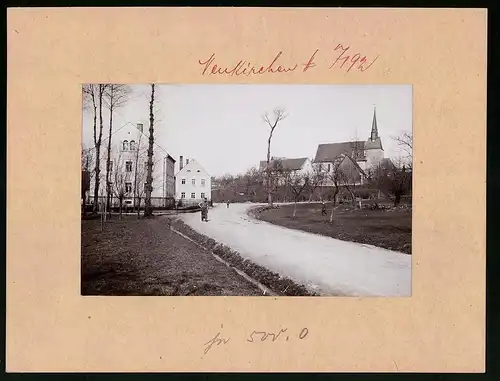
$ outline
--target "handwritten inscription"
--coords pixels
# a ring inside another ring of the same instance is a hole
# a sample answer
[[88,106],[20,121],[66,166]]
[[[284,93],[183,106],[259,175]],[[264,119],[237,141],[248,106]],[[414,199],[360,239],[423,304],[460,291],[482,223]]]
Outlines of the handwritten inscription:
[[[221,75],[230,76],[242,76],[289,73],[301,70],[304,73],[313,70],[319,66],[315,61],[320,53],[320,49],[316,49],[306,61],[300,63],[296,62],[287,62],[283,57],[283,51],[279,51],[267,62],[260,64],[255,64],[247,60],[240,59],[236,63],[228,65],[218,61],[218,58],[214,52],[208,58],[197,61],[201,68],[201,74],[204,76]],[[352,71],[358,71],[363,72],[369,69],[378,59],[379,55],[374,58],[370,58],[356,51],[348,45],[337,44],[333,51],[333,59],[328,69],[340,69],[348,73]],[[327,53],[329,58],[332,53]]]
[[207,354],[212,348],[215,345],[227,344],[229,342],[230,338],[226,339],[218,337],[220,336],[220,332],[218,333],[217,333],[215,337],[210,340],[206,343],[205,344],[204,343],[205,347],[204,353]]
[[369,69],[378,58],[378,54],[368,65],[366,56],[362,56],[357,52],[353,54],[347,54],[351,46],[344,47],[342,44],[338,44],[334,51],[339,53],[335,60],[330,67],[331,69],[337,66],[344,69],[344,64],[347,72],[350,72],[353,67],[357,70],[364,72]]
[[[279,341],[284,342],[290,342],[294,340],[304,340],[309,334],[308,328],[302,328],[299,333],[296,331],[292,333],[287,328],[283,328],[278,331],[261,331],[253,330],[246,338],[246,342],[253,343],[269,342],[271,343]],[[209,353],[213,347],[228,344],[230,337],[225,338],[219,331],[214,337],[204,344],[204,354]]]

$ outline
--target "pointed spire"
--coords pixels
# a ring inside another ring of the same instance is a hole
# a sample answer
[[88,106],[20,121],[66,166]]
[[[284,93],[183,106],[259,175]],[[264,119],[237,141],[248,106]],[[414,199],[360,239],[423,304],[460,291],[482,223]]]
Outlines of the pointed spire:
[[376,116],[376,108],[374,105],[374,110],[373,117],[371,135],[371,140],[373,141],[377,140],[378,136],[378,132]]

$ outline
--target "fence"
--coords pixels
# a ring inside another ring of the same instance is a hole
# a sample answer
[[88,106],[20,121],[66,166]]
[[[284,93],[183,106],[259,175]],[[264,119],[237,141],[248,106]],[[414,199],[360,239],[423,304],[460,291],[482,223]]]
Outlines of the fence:
[[[153,208],[160,209],[171,209],[175,208],[175,199],[171,197],[151,197],[151,203]],[[137,210],[138,205],[140,210],[144,209],[145,203],[145,198],[142,196],[140,200],[132,198],[125,198],[122,203],[122,208],[126,210],[131,209]],[[111,197],[110,201],[111,205],[112,211],[119,209],[120,205],[120,200],[116,197]],[[94,196],[89,196],[86,202],[87,206],[93,205],[94,200]],[[98,202],[104,204],[106,201],[106,196],[98,196]]]

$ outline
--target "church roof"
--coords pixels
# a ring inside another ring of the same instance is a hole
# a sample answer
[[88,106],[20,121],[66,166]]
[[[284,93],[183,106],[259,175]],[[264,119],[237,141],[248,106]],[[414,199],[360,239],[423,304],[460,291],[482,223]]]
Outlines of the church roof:
[[365,141],[354,141],[350,142],[344,142],[336,143],[320,144],[318,145],[317,152],[315,157],[314,162],[318,163],[323,162],[332,162],[336,158],[342,154],[352,155],[353,151],[356,149],[360,151],[364,149],[365,145]]
[[[277,159],[272,159],[270,163],[272,168],[272,166],[278,164],[276,163],[281,163],[282,169],[285,170],[300,170],[303,166],[307,159],[308,158],[275,158]],[[265,161],[260,161],[260,170],[265,170],[267,166],[267,160]]]

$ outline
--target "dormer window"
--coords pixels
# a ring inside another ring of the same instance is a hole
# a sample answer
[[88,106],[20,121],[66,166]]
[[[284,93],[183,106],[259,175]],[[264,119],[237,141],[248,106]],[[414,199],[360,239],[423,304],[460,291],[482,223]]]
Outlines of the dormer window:
[[135,142],[136,141],[132,140],[130,142],[130,150],[135,150]]
[[129,144],[127,140],[124,140],[123,143],[123,150],[126,151],[128,150],[129,146]]

